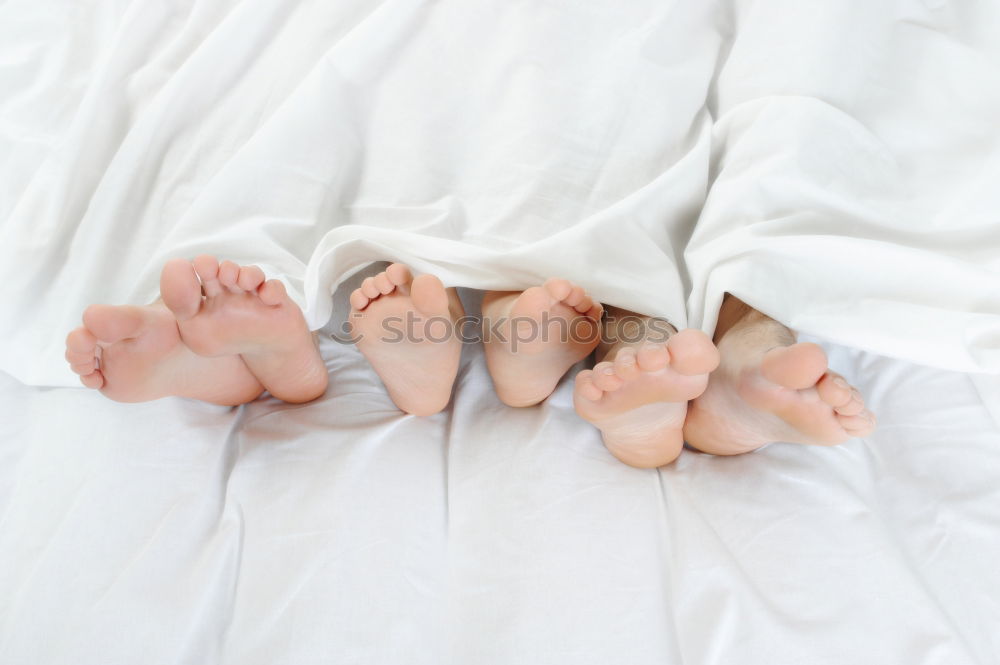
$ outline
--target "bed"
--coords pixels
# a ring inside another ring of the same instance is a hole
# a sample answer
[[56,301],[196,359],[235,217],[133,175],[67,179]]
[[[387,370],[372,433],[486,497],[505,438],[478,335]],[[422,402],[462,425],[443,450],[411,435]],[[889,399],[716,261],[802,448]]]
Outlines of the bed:
[[827,347],[835,364],[864,390],[882,419],[875,435],[830,449],[777,444],[739,458],[716,458],[686,450],[674,465],[657,470],[628,469],[603,449],[598,433],[574,416],[569,382],[539,408],[511,411],[496,399],[478,349],[465,356],[451,410],[427,419],[399,414],[356,349],[329,341],[323,350],[334,379],[326,397],[295,407],[266,398],[234,410],[176,398],[124,406],[77,388],[31,388],[3,376],[0,561],[0,661],[7,663],[428,663],[761,663],[997,663],[1000,575],[1000,426],[970,376],[920,367],[838,347]]
[[[1000,245],[997,234],[1000,92],[997,7],[973,2],[830,3],[807,13],[791,2],[617,3],[176,2],[7,2],[0,16],[0,354],[0,663],[260,663],[582,663],[991,665],[1000,662]],[[721,459],[688,450],[670,467],[642,471],[619,464],[601,445],[599,433],[574,415],[568,378],[542,406],[514,411],[496,400],[479,347],[466,347],[452,405],[430,419],[401,415],[355,348],[335,341],[350,287],[387,260],[403,260],[458,287],[473,313],[482,289],[521,289],[555,273],[584,283],[604,302],[711,331],[722,293],[732,292],[824,346],[833,366],[863,391],[880,424],[873,436],[827,449],[776,443],[749,455]],[[266,396],[235,409],[175,398],[121,405],[78,386],[62,360],[62,341],[89,302],[149,302],[163,260],[203,252],[258,265],[285,282],[319,336],[332,383],[316,402],[290,406]]]

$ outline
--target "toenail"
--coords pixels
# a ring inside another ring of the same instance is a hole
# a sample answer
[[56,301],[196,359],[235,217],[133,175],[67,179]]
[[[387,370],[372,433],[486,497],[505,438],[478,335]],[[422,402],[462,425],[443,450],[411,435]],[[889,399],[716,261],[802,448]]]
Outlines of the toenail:
[[838,377],[833,380],[834,384],[841,388],[846,389],[851,389],[851,387],[842,377]]
[[612,367],[607,367],[602,370],[602,373],[608,375],[614,374],[614,368]]

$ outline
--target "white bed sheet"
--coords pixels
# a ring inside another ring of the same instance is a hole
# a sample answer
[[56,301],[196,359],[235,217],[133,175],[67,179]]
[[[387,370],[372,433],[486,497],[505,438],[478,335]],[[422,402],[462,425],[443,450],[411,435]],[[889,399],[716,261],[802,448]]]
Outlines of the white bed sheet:
[[355,349],[327,341],[323,349],[333,380],[325,398],[295,407],[267,398],[233,410],[175,398],[134,405],[116,404],[84,389],[25,387],[6,375],[0,379],[0,584],[0,663],[127,665],[143,663],[302,664],[306,663],[655,664],[992,665],[1000,661],[1000,568],[1000,432],[969,377],[826,345],[834,364],[865,391],[882,422],[874,436],[829,449],[778,444],[739,458],[714,458],[686,450],[675,465],[656,471],[625,468],[605,451],[596,432],[573,415],[569,381],[540,407],[512,411],[494,397],[480,351],[471,347],[463,360],[454,403],[446,412],[424,420],[399,414]]
[[567,382],[541,407],[512,412],[496,402],[478,350],[468,351],[450,410],[427,420],[400,416],[355,349],[325,343],[333,381],[325,398],[299,407],[264,399],[234,411],[178,399],[124,406],[78,388],[62,359],[62,340],[88,302],[148,302],[163,259],[206,251],[264,267],[287,282],[316,328],[327,320],[334,286],[373,260],[398,258],[464,287],[519,288],[556,274],[580,280],[602,301],[711,328],[721,293],[730,290],[786,322],[866,349],[955,370],[998,370],[997,143],[997,4],[922,1],[803,3],[574,2],[532,3],[207,1],[67,3],[9,0],[0,14],[0,332],[0,663],[665,663],[995,664],[1000,622],[1000,388],[995,377],[937,370],[830,346],[834,366],[863,388],[882,425],[870,439],[827,449],[777,445],[735,460],[688,453],[660,472],[624,468],[605,452],[595,431],[572,415]]

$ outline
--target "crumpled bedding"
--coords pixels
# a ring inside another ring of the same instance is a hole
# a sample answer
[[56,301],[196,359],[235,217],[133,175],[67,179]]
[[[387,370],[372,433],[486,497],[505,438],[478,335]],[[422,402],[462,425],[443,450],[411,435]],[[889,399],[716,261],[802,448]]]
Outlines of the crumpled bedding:
[[[466,3],[447,0],[74,3],[10,0],[0,6],[0,446],[0,663],[405,663],[990,664],[998,662],[1000,511],[1000,237],[998,233],[1000,6],[984,2],[632,2]],[[686,451],[670,468],[637,471],[617,463],[572,410],[568,380],[540,407],[513,411],[496,401],[478,348],[466,348],[452,406],[427,420],[400,415],[356,349],[332,342],[351,283],[382,260],[402,260],[469,289],[517,289],[557,274],[581,282],[601,301],[711,331],[723,292],[731,292],[826,345],[834,367],[863,390],[881,425],[870,438],[827,449],[778,444],[726,460]],[[90,302],[143,303],[155,297],[160,266],[167,258],[206,252],[259,266],[285,282],[321,338],[332,386],[318,402],[292,406],[266,397],[234,410],[181,399],[122,406],[81,388],[62,360],[64,338]]]
[[0,525],[0,663],[127,665],[135,663],[301,664],[306,663],[540,665],[783,664],[992,665],[1000,652],[1000,568],[1000,426],[968,375],[935,370],[826,344],[832,362],[863,390],[881,419],[873,436],[828,449],[779,443],[738,458],[715,458],[686,450],[673,466],[641,471],[619,464],[602,446],[598,433],[572,413],[570,380],[539,408],[511,410],[494,396],[480,349],[467,348],[452,408],[429,419],[400,415],[356,349],[326,340],[323,349],[333,381],[326,396],[309,405],[286,405],[268,397],[234,410],[177,398],[124,406],[77,388],[33,388],[0,374]]
[[993,3],[922,2],[876,3],[858,0],[807,8],[797,2],[630,2],[476,3],[391,0],[384,2],[177,2],[89,4],[71,9],[50,3],[10,2],[1,7],[0,126],[3,184],[0,277],[8,287],[0,312],[0,368],[31,385],[76,385],[60,358],[63,337],[88,302],[147,302],[156,297],[158,270],[166,258],[209,252],[261,266],[286,281],[315,330],[327,322],[336,285],[375,260],[403,260],[456,286],[517,290],[556,275],[579,281],[603,302],[711,331],[723,292],[732,292],[792,327],[857,348],[953,370],[1000,372],[1000,238],[997,234],[1000,94],[1000,8]]

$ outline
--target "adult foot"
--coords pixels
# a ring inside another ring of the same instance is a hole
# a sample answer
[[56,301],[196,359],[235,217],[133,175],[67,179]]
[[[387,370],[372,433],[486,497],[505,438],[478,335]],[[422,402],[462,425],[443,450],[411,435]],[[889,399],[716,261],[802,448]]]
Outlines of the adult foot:
[[175,259],[166,264],[161,275],[161,297],[176,319],[181,339],[196,354],[208,357],[239,355],[249,369],[272,395],[287,402],[307,402],[323,394],[328,382],[327,371],[299,307],[289,298],[282,283],[277,280],[265,280],[263,272],[257,266],[242,266],[226,261],[221,264],[212,256],[202,255],[191,261]]
[[264,389],[239,356],[201,357],[183,344],[173,315],[162,302],[147,306],[123,306],[91,305],[83,314],[83,325],[68,334],[66,358],[85,386],[99,390],[113,400],[124,402],[148,401],[168,396],[184,396],[223,405],[238,405],[255,399]]
[[577,375],[574,396],[574,403],[577,414],[600,429],[606,446],[620,460],[632,466],[644,468],[658,467],[671,462],[679,455],[684,443],[682,431],[689,401],[702,394],[708,383],[709,374],[719,364],[719,354],[709,338],[701,331],[690,329],[674,334],[666,343],[625,346],[611,351],[608,359]]
[[482,307],[485,329],[499,334],[488,333],[484,343],[487,365],[498,396],[507,405],[517,407],[531,406],[547,398],[570,367],[590,354],[600,340],[599,327],[603,309],[588,296],[584,289],[564,279],[550,279],[543,286],[530,288],[520,293],[492,292],[485,294]]
[[771,442],[787,442],[817,445],[832,445],[871,434],[876,422],[874,415],[866,409],[861,394],[838,374],[829,370],[826,355],[818,345],[797,342],[789,329],[755,310],[747,308],[716,340],[722,358],[719,369],[711,375],[707,390],[691,403],[684,431],[686,442],[705,452],[722,455],[738,454],[751,451]]
[[404,412],[419,416],[431,415],[444,409],[450,400],[461,354],[461,343],[454,324],[465,314],[455,289],[446,289],[438,278],[432,275],[421,275],[414,278],[408,268],[401,264],[392,264],[383,272],[367,279],[350,296],[352,311],[350,321],[357,345],[381,379],[394,403]]

